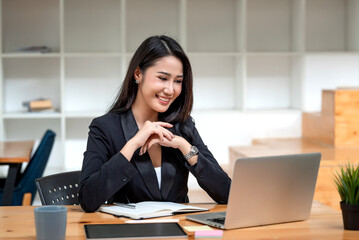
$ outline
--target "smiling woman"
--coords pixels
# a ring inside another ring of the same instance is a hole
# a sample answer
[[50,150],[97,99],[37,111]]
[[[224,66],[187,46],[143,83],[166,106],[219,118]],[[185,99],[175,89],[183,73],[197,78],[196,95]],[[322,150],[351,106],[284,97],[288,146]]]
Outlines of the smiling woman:
[[165,113],[171,105],[181,93],[182,89],[183,70],[181,61],[177,58],[173,56],[166,56],[168,57],[163,57],[156,61],[153,66],[150,67],[143,72],[138,68],[135,71],[134,76],[139,85],[138,89],[137,96],[132,106],[132,110],[135,115],[139,114],[146,115],[146,119],[157,121],[158,113]]
[[79,197],[80,204],[84,210],[90,212],[95,211],[104,203],[120,202],[161,201],[188,202],[188,190],[187,186],[189,171],[195,176],[200,186],[218,203],[226,203],[228,199],[229,189],[231,181],[227,174],[223,171],[201,138],[190,115],[193,103],[193,82],[191,66],[186,54],[175,40],[166,36],[154,36],[145,40],[139,47],[132,58],[121,89],[109,112],[103,116],[94,119],[91,124],[80,178]]

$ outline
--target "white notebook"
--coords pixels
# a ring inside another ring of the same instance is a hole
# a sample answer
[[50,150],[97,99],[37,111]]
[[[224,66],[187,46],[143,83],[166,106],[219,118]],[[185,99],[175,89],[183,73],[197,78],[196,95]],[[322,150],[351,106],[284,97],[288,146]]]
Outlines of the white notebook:
[[104,206],[100,207],[99,211],[119,216],[127,217],[134,219],[141,219],[159,217],[168,216],[173,215],[179,213],[183,213],[196,212],[207,211],[210,209],[193,206],[176,203],[172,202],[148,201],[143,202],[126,204],[120,204],[113,206]]

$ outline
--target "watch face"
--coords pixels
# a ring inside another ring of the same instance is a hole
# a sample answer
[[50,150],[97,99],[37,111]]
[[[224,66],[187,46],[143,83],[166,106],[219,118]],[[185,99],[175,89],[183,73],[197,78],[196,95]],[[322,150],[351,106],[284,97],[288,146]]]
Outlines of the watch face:
[[186,160],[190,159],[191,157],[197,155],[199,151],[197,147],[196,146],[192,146],[189,153],[188,154],[184,156]]

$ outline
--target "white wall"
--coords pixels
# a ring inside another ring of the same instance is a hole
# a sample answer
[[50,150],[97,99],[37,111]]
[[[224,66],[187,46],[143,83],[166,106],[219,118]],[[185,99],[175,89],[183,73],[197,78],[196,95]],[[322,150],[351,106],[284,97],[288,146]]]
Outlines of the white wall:
[[[301,112],[297,110],[287,111],[267,111],[255,112],[257,111],[248,112],[228,111],[222,110],[220,111],[195,111],[192,115],[195,120],[197,128],[204,142],[220,164],[225,164],[229,162],[229,146],[240,146],[251,145],[253,138],[296,138],[301,137]],[[192,175],[191,176],[189,182],[190,189],[201,189]]]
[[339,87],[359,87],[359,56],[354,54],[338,54],[337,55],[313,54],[306,57],[305,64],[305,68],[303,81],[303,111],[310,112],[319,112],[321,109],[321,97],[323,89],[335,89]]

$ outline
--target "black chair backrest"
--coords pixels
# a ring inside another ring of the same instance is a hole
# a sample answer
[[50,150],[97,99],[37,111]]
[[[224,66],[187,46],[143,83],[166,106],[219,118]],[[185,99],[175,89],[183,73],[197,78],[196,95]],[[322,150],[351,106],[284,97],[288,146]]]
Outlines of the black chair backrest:
[[80,171],[71,171],[73,172],[68,172],[51,175],[35,179],[36,186],[39,193],[40,198],[42,205],[79,205],[78,194],[78,184],[80,173]]

